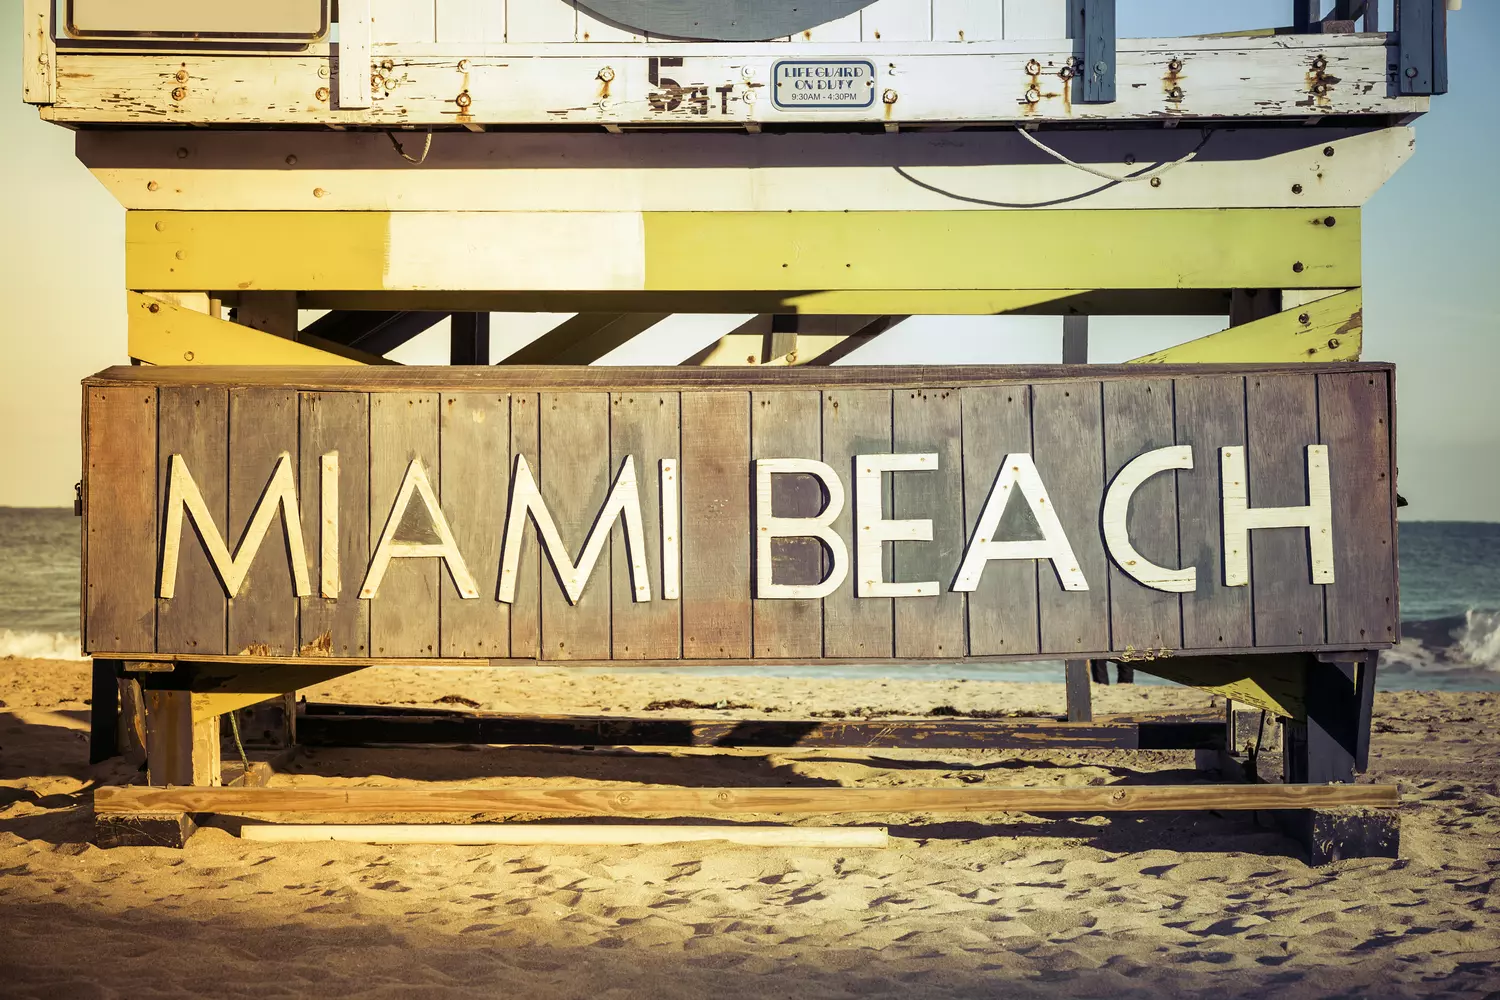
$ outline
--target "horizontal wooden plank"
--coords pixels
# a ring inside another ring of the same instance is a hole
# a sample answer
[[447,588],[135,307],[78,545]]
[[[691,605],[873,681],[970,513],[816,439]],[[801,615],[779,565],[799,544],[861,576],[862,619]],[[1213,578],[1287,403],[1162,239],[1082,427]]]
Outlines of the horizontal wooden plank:
[[1325,128],[1298,124],[1290,128],[1218,129],[1206,143],[1198,130],[1107,130],[1049,133],[1045,140],[1063,156],[1106,172],[1124,173],[1179,159],[1203,142],[1203,149],[1159,186],[1085,178],[1012,131],[875,134],[590,133],[446,135],[434,141],[421,171],[395,159],[387,137],[371,132],[122,130],[78,133],[76,154],[125,208],[146,210],[419,212],[424,211],[899,211],[1070,208],[1178,208],[1345,207],[1363,205],[1412,153],[1411,128]]
[[437,813],[523,813],[541,815],[722,815],[746,813],[791,814],[950,812],[1123,812],[1205,810],[1262,810],[1349,807],[1394,808],[1400,801],[1395,785],[1264,785],[1096,786],[1053,788],[650,788],[635,785],[585,788],[248,788],[105,786],[95,790],[94,804],[96,816],[170,812],[248,814],[291,813],[357,814],[412,812]]
[[1069,748],[1127,749],[1223,749],[1225,728],[1222,721],[1157,721],[1137,723],[1075,723],[1028,720],[898,719],[842,721],[769,719],[755,720],[688,720],[671,718],[500,716],[450,712],[385,714],[373,706],[367,714],[331,714],[309,710],[298,720],[298,742],[304,745],[347,746],[390,744],[530,744],[583,746],[657,746],[875,748],[949,749],[962,748],[1003,749]]
[[[1089,232],[1089,239],[1070,249],[1066,283],[1073,287],[1142,289],[1303,288],[1353,287],[1360,283],[1360,209],[1088,209],[1026,211],[696,212],[129,212],[126,221],[126,285],[136,290],[466,290],[523,289],[657,291],[856,289],[1050,289],[1061,276],[1051,256],[1037,252],[1063,232]],[[880,251],[899,247],[921,248],[914,255]],[[734,267],[725,267],[726,247],[734,247]]]
[[[137,384],[172,385],[278,385],[308,389],[386,391],[609,389],[735,389],[821,387],[861,388],[979,386],[1078,381],[1078,370],[1056,365],[976,366],[928,365],[885,366],[779,367],[774,369],[713,367],[640,368],[579,366],[444,366],[334,367],[208,366],[190,368],[166,366],[115,366],[83,380],[86,386]],[[1134,365],[1089,365],[1089,380],[1168,378],[1308,371],[1308,367],[1267,363],[1253,365],[1201,364],[1153,366],[1148,373]],[[1381,362],[1341,362],[1316,365],[1316,374],[1392,372],[1395,365]]]
[[[1120,40],[1117,57],[1118,100],[1107,105],[1076,103],[1059,72],[1075,51],[1068,39],[955,42],[800,43],[794,52],[800,58],[843,58],[867,52],[876,66],[872,88],[883,100],[830,108],[780,108],[768,93],[773,63],[791,54],[784,43],[573,44],[443,46],[413,41],[371,46],[377,68],[389,58],[397,68],[371,96],[370,108],[340,108],[330,100],[328,47],[285,53],[58,52],[56,103],[43,109],[43,117],[60,122],[167,125],[282,124],[393,128],[405,125],[509,124],[562,125],[618,123],[702,127],[764,123],[1073,122],[1106,121],[1420,114],[1429,108],[1427,98],[1391,95],[1387,83],[1387,46],[1379,34]],[[664,54],[687,60],[676,90],[665,91],[656,61]],[[1174,90],[1161,82],[1173,57],[1190,66]],[[1323,56],[1325,93],[1311,91],[1311,62]],[[187,71],[186,85],[166,87],[180,69]],[[601,60],[607,60],[613,79],[600,80]],[[1033,59],[1043,68],[1039,75],[1025,70]],[[468,64],[461,75],[454,70],[460,56]]]

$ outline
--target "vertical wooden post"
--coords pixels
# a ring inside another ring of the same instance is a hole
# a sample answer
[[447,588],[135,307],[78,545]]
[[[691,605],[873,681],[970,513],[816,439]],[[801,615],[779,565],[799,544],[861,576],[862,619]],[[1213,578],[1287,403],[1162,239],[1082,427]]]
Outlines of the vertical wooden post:
[[119,695],[117,677],[120,660],[95,658],[92,662],[90,746],[89,762],[93,764],[117,756],[119,752]]
[[[1071,722],[1092,722],[1091,687],[1091,677],[1097,666],[1090,660],[1067,660],[1065,664],[1067,719]],[[1064,315],[1063,320],[1062,345],[1062,363],[1067,364],[1086,364],[1088,352],[1088,317],[1084,315]],[[1097,668],[1107,670],[1103,663],[1098,663]]]
[[799,327],[799,317],[795,314],[772,314],[771,319],[771,331],[765,336],[761,362],[769,362],[794,353],[797,347]]
[[237,324],[289,339],[295,339],[298,331],[296,291],[242,291],[239,295],[235,316]]
[[1323,663],[1309,657],[1306,678],[1306,696],[1307,717],[1305,721],[1287,723],[1284,757],[1284,780],[1290,783],[1323,784],[1333,782],[1353,782],[1359,743],[1358,731],[1361,720],[1361,707],[1356,691],[1355,677],[1357,664],[1353,662]]
[[51,30],[52,0],[23,0],[22,72],[23,100],[27,103],[37,105],[50,105],[56,102],[56,49]]
[[117,680],[120,711],[118,743],[119,753],[128,762],[138,766],[144,764],[146,759],[146,729],[144,696],[139,681],[133,676],[122,676]]
[[1356,685],[1356,699],[1358,710],[1356,737],[1355,769],[1359,774],[1367,771],[1373,712],[1373,703],[1376,684],[1378,651],[1367,651],[1357,668]]
[[486,312],[454,312],[450,321],[450,365],[490,365],[490,314]]
[[212,716],[195,722],[192,710],[192,693],[185,690],[147,689],[145,693],[148,783],[152,785],[219,785],[221,781],[221,759],[219,739],[219,716]]

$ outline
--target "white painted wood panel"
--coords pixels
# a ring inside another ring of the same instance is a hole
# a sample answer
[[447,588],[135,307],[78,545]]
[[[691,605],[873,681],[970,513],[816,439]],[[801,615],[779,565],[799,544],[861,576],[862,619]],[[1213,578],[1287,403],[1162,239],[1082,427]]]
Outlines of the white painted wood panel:
[[927,41],[932,39],[932,9],[931,0],[878,0],[860,11],[863,41],[887,44],[898,42]]
[[478,43],[504,43],[507,5],[499,0],[436,0],[436,38],[439,43],[459,43],[471,45]]
[[1005,39],[1056,39],[1068,37],[1067,0],[1003,0],[1004,35]]
[[1003,0],[931,0],[932,10],[932,37],[934,41],[957,42],[972,42],[1004,39]]
[[[1406,126],[1366,132],[1299,126],[1283,129],[1222,130],[1205,147],[1206,154],[1166,174],[1160,188],[1141,183],[1114,185],[1043,156],[1015,133],[985,132],[885,136],[684,134],[680,135],[437,135],[422,170],[408,169],[383,135],[348,132],[205,132],[188,137],[170,130],[77,134],[76,154],[126,208],[186,210],[533,211],[626,211],[977,210],[1028,205],[1089,208],[1338,207],[1362,205],[1405,162],[1412,152],[1412,130]],[[1156,129],[1117,133],[1082,131],[1048,137],[1072,158],[1100,168],[1124,171],[1127,155],[1144,164],[1176,158],[1200,141],[1197,131]],[[838,161],[865,162],[865,166],[819,165]],[[899,174],[888,162],[908,163]]]
[[436,41],[436,9],[435,0],[370,0],[372,40],[377,43],[430,43]]
[[372,41],[371,0],[342,0],[339,6],[339,37],[335,70],[337,105],[339,109],[363,109],[371,106],[371,47]]
[[[789,52],[786,43],[731,45],[561,45],[532,48],[502,47],[507,54],[476,55],[467,46],[374,45],[373,58],[398,60],[393,82],[368,111],[340,111],[319,95],[329,71],[325,54],[218,55],[60,53],[57,103],[42,112],[49,119],[74,122],[177,124],[284,123],[383,127],[455,123],[458,61],[469,59],[467,121],[476,124],[627,124],[716,127],[768,123],[1095,121],[1130,119],[1260,118],[1422,113],[1429,99],[1387,96],[1385,46],[1379,37],[1348,35],[1270,38],[1123,40],[1119,54],[1119,100],[1107,105],[1074,104],[1055,75],[1072,53],[1068,43],[989,42],[968,44],[913,42],[879,48],[875,87],[899,90],[897,107],[777,109],[755,84],[770,79],[771,65]],[[672,72],[679,85],[702,88],[703,100],[665,99],[651,81],[650,59],[664,51],[680,54],[685,64]],[[1176,100],[1164,92],[1161,81],[1172,58],[1181,58],[1191,66]],[[1337,84],[1324,95],[1309,94],[1309,67],[1321,55]],[[185,63],[195,85],[179,99],[153,82],[175,74]],[[849,58],[849,44],[803,44],[797,54]],[[1033,58],[1044,66],[1041,100],[1028,104]],[[600,92],[601,56],[615,75],[606,95]]]
[[573,5],[565,0],[526,0],[526,2],[509,2],[506,7],[506,40],[509,44],[573,42],[576,35],[577,16]]

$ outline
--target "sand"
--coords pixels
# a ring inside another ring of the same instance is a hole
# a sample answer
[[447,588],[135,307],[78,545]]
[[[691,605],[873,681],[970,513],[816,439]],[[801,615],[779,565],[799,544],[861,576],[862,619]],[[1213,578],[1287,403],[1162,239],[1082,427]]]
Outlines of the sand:
[[[1370,777],[1402,787],[1403,857],[1306,867],[1292,843],[1239,815],[1167,814],[1138,817],[881,817],[896,838],[887,850],[762,849],[703,844],[641,848],[270,845],[239,841],[227,828],[202,829],[183,850],[91,846],[90,788],[133,776],[123,761],[87,765],[88,683],[84,664],[17,660],[0,662],[0,995],[29,997],[326,996],[346,998],[759,997],[1500,997],[1500,695],[1409,692],[1379,696]],[[388,784],[396,778],[503,785],[602,783],[948,785],[1183,780],[1194,763],[1188,753],[814,752],[740,753],[413,748],[302,751],[276,782]],[[772,717],[856,709],[921,715],[940,705],[969,710],[1058,711],[1062,685],[821,681],[576,674],[561,670],[369,670],[305,692],[313,700],[425,705],[454,694],[492,710],[641,713],[650,702],[676,699],[746,707],[666,710],[667,715]],[[1207,706],[1208,696],[1178,687],[1096,688],[1098,711]]]

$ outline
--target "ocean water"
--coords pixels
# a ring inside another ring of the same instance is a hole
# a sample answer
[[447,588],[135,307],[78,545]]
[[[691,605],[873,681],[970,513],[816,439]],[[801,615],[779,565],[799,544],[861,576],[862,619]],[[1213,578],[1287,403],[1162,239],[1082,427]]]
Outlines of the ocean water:
[[[1380,687],[1391,689],[1500,690],[1500,523],[1450,522],[1403,522],[1399,534],[1403,640],[1381,658]],[[0,657],[81,657],[78,640],[79,562],[79,521],[69,509],[21,509],[0,507]],[[820,664],[735,667],[734,672],[810,678],[891,675],[907,679],[1057,681],[1061,675],[1061,661],[1039,661],[1025,664],[944,664],[891,667],[856,667]],[[725,667],[705,666],[661,668],[676,673],[723,674]],[[1137,673],[1138,682],[1154,683],[1149,676]]]

